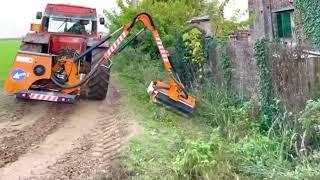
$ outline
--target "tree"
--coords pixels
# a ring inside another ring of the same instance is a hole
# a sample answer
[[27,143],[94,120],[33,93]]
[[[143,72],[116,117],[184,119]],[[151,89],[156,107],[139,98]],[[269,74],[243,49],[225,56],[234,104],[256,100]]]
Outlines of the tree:
[[250,25],[253,21],[254,16],[247,20],[238,22],[240,17],[241,17],[243,13],[242,13],[239,8],[236,12],[235,11],[232,18],[228,20],[224,17],[225,8],[231,0],[225,0],[220,3],[219,4],[219,0],[210,0],[205,3],[204,8],[204,14],[209,15],[209,16],[211,20],[211,28],[213,36],[217,37],[218,36],[227,36],[232,32],[240,28]]
[[[150,14],[153,18],[157,27],[161,37],[165,46],[168,47],[172,46],[173,42],[174,36],[186,26],[188,20],[189,20],[193,17],[201,15],[201,11],[204,5],[204,0],[191,1],[189,0],[143,0],[138,7],[132,7],[134,6],[124,4],[122,0],[118,0],[118,6],[121,12],[117,13],[116,11],[104,12],[108,20],[107,26],[112,32],[127,23],[131,21],[134,16],[140,12],[146,12]],[[151,35],[146,35],[143,41],[142,50],[146,52],[150,52],[153,56],[158,54],[156,45],[153,41]]]

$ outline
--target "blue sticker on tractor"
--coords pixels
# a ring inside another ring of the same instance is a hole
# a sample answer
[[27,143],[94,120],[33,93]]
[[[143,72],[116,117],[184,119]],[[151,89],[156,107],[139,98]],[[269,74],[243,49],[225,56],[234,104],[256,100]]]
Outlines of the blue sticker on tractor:
[[11,74],[12,79],[16,81],[21,81],[25,79],[27,74],[26,73],[24,70],[20,69],[15,69]]

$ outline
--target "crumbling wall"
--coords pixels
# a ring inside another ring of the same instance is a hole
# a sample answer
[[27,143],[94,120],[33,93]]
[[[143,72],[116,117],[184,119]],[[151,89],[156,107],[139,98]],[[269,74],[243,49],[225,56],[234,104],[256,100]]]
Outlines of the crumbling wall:
[[[273,86],[274,98],[281,100],[289,111],[298,112],[304,108],[307,100],[314,98],[320,98],[320,57],[305,54],[303,51],[309,49],[304,43],[301,44],[305,47],[297,47],[297,43],[273,43],[268,44],[266,57],[271,73]],[[272,40],[273,38],[274,17],[273,13],[294,9],[293,4],[291,0],[249,0],[249,14],[256,17],[248,32],[242,31],[238,31],[230,35],[230,40],[227,47],[227,51],[232,65],[232,87],[236,94],[242,97],[247,97],[254,100],[254,102],[258,102],[259,88],[259,70],[256,62],[254,49],[256,40],[265,37]],[[223,69],[219,68],[218,49],[212,49],[213,54],[212,63],[214,72],[215,80],[219,82],[223,80]],[[295,42],[295,37],[291,40]]]
[[[267,47],[268,50],[266,56],[271,73],[274,93],[274,98],[281,100],[288,110],[292,112],[298,112],[302,110],[309,99],[316,98],[320,98],[320,58],[309,54],[304,53],[306,47],[293,47],[278,43],[270,43]],[[227,52],[232,64],[232,87],[234,92],[241,97],[250,99],[258,103],[259,91],[259,83],[260,79],[259,74],[259,70],[256,63],[254,48],[254,43],[251,44],[250,37],[245,38],[237,36],[237,38],[232,38],[228,44],[227,48]],[[212,49],[210,54],[214,73],[214,80],[220,84],[223,80],[223,70],[219,65],[219,61],[218,57],[219,51]]]
[[249,41],[248,37],[249,33],[247,36],[240,33],[233,37],[237,37],[231,40],[228,47],[229,56],[231,60],[232,64],[232,68],[233,86],[236,94],[237,94],[241,97],[249,97],[255,101],[259,100],[258,99],[258,85],[259,79],[258,75],[257,66],[254,56],[254,48],[253,44]]
[[249,13],[250,17],[255,17],[254,21],[250,28],[253,30],[252,33],[252,37],[255,39],[259,39],[265,37],[271,38],[273,37],[273,33],[272,20],[271,13],[270,0],[249,0]]
[[278,44],[270,44],[268,48],[269,49],[267,58],[272,73],[272,77],[275,95],[277,97],[286,105],[287,109],[294,112],[298,112],[304,108],[306,101],[312,98],[319,98],[318,96],[320,78],[320,57],[317,57],[301,52],[306,48],[300,47],[291,48],[284,45]]

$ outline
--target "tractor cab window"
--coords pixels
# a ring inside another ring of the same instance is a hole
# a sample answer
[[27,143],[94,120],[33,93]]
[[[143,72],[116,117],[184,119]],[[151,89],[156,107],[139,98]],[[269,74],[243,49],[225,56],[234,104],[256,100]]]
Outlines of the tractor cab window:
[[77,19],[62,17],[46,17],[45,22],[45,30],[46,32],[63,33],[77,34],[84,35],[90,35],[94,33],[95,29],[95,24],[96,22],[91,20]]

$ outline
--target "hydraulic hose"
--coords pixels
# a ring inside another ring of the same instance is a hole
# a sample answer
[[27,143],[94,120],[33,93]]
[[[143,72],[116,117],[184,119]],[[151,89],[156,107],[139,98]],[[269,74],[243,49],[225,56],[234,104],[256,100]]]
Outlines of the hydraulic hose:
[[83,58],[84,57],[89,53],[100,46],[101,45],[110,39],[117,33],[124,28],[122,27],[118,29],[110,35],[108,35],[100,40],[100,41],[95,44],[88,49],[73,60],[77,61],[78,61],[78,60]]
[[[79,82],[73,85],[69,85],[61,84],[53,74],[51,75],[51,79],[53,83],[63,89],[72,89],[78,87],[82,85],[92,78],[92,77],[99,67],[106,59],[102,58],[98,61],[98,62],[84,78]],[[93,50],[98,47],[102,44],[110,39],[117,33],[124,28],[119,28],[119,29],[112,33],[112,34],[105,37],[98,42],[90,48],[80,55],[73,60],[77,61],[80,60]]]
[[126,42],[120,47],[116,50],[116,53],[120,53],[121,52],[133,41],[141,34],[145,31],[145,28],[142,29],[130,39]]
[[171,71],[169,75],[170,77],[177,85],[184,94],[184,98],[187,99],[188,99],[189,96],[186,90],[185,89],[178,80],[176,80],[175,76],[174,78],[174,73]]
[[101,58],[91,71],[90,70],[89,74],[84,77],[84,79],[77,83],[73,85],[67,85],[61,84],[53,74],[51,75],[51,79],[53,82],[55,84],[61,88],[66,89],[72,89],[78,87],[82,85],[92,78],[94,74],[97,71],[98,67],[106,60],[103,58]]

